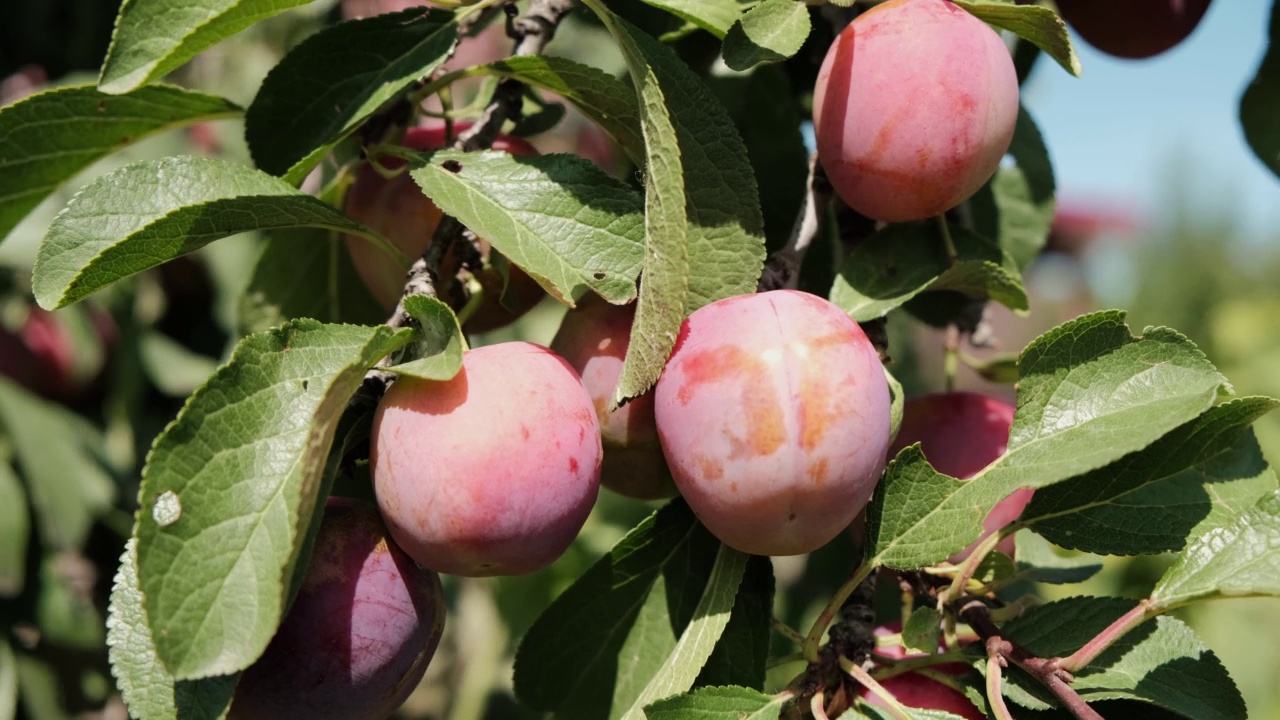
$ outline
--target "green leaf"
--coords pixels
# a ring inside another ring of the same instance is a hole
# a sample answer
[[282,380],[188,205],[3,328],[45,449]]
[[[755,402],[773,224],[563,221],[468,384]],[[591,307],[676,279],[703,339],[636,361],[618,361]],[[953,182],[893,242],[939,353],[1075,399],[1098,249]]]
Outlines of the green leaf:
[[[20,594],[25,583],[27,549],[31,531],[27,495],[20,480],[7,461],[0,461],[0,598],[11,598]],[[6,716],[0,711],[0,719]]]
[[645,686],[630,708],[622,717],[626,720],[643,720],[645,706],[655,701],[676,695],[690,689],[716,646],[729,621],[749,556],[722,544],[692,618],[657,672]]
[[884,372],[890,392],[890,442],[896,439],[901,427],[905,402],[905,395],[901,383],[889,371],[888,367],[884,366]]
[[243,670],[261,654],[280,622],[290,581],[317,501],[330,444],[344,408],[374,362],[407,343],[412,333],[388,328],[326,325],[310,320],[297,320],[278,329],[242,339],[228,362],[190,399],[175,422],[156,440],[143,473],[137,529],[139,581],[159,659],[176,679],[194,679]]
[[258,168],[298,184],[332,146],[352,132],[380,107],[402,95],[413,83],[428,75],[450,56],[458,38],[454,13],[425,7],[336,24],[311,36],[294,48],[267,76],[245,116],[245,137]]
[[1181,550],[1190,541],[1200,537],[1210,528],[1219,526],[1276,489],[1277,482],[1249,429],[1253,422],[1275,408],[1280,402],[1265,397],[1240,398],[1214,407],[1140,451],[1092,472],[1036,493],[1018,522],[1065,548],[1110,555],[1129,555]]
[[794,0],[764,0],[745,13],[733,24],[724,38],[723,51],[724,61],[729,68],[741,71],[747,70],[759,64],[780,62],[797,54],[812,30],[808,8],[805,4]]
[[109,96],[88,85],[55,88],[0,108],[0,239],[4,238],[31,210],[68,180],[99,159],[156,132],[202,121],[237,117],[242,109],[222,98],[166,85],[146,86],[126,96]]
[[202,0],[198,3],[187,0],[126,0],[120,7],[111,44],[102,65],[99,86],[104,92],[116,94],[129,92],[181,66],[204,50],[260,21],[294,7],[307,4],[312,0]]
[[[1132,630],[1076,674],[1071,686],[1084,700],[1133,699],[1147,702],[1196,720],[1243,720],[1247,711],[1237,688],[1220,661],[1183,622],[1170,617],[1159,617]],[[1125,599],[1076,597],[1032,608],[1001,628],[1008,637],[1039,657],[1067,656],[1085,644],[1131,608],[1135,602]],[[1038,683],[1020,670],[1011,669],[1005,678],[1019,686],[1039,692]]]
[[991,241],[958,225],[948,225],[958,259],[953,265],[948,258],[936,222],[892,223],[859,244],[849,253],[831,290],[830,300],[859,322],[877,319],[925,291],[955,290],[976,297],[989,297],[1015,310],[1026,310],[1029,305],[1013,260]]
[[89,559],[76,552],[46,553],[41,559],[39,571],[39,587],[35,607],[35,616],[42,640],[58,647],[95,653],[104,643],[104,624],[91,592],[85,586],[85,575],[92,577],[94,569]]
[[735,600],[730,619],[712,653],[703,666],[694,683],[694,687],[732,685],[762,690],[764,686],[772,631],[773,603],[775,588],[772,562],[766,557],[750,556]]
[[414,343],[407,348],[411,361],[385,368],[394,373],[428,380],[445,381],[453,378],[461,369],[465,342],[457,317],[449,306],[438,299],[422,295],[413,295],[404,300],[405,309],[418,325]]
[[556,296],[566,301],[581,297],[589,288],[615,304],[635,298],[635,282],[643,260],[643,201],[633,190],[584,159],[573,155],[518,157],[495,151],[473,152],[441,151],[425,156],[428,162],[410,171],[413,178],[442,210],[456,217]]
[[220,676],[194,681],[175,681],[158,658],[144,611],[142,594],[137,583],[136,540],[131,538],[127,542],[113,583],[106,626],[108,653],[112,671],[131,716],[140,720],[219,720],[226,714],[239,676]]
[[707,584],[722,546],[696,519],[683,501],[675,500],[641,523],[549,605],[523,638],[515,657],[514,690],[524,705],[567,719],[621,718],[669,660],[687,629],[701,626],[691,623],[704,594],[720,591]]
[[960,352],[959,357],[964,364],[974,370],[978,375],[991,382],[1006,384],[1016,384],[1018,380],[1017,353],[1005,353],[986,358],[979,358]]
[[1280,4],[1273,4],[1271,12],[1268,49],[1254,77],[1246,89],[1241,99],[1239,113],[1246,140],[1259,159],[1276,175],[1280,177],[1280,125],[1277,121],[1280,116]]
[[116,484],[105,468],[103,441],[100,432],[78,415],[56,404],[35,396],[5,378],[0,378],[0,424],[6,431],[34,513],[41,542],[51,550],[78,550],[84,546],[95,519],[111,507],[116,497]]
[[194,351],[156,330],[144,330],[138,337],[138,356],[148,376],[161,392],[174,397],[184,397],[189,395],[212,375],[217,366],[216,359]]
[[[764,66],[749,74],[716,74],[707,78],[707,83],[728,112],[745,144],[758,188],[767,246],[771,250],[781,249],[788,242],[805,198],[809,171],[809,154],[801,131],[802,119],[798,102],[759,102],[760,97],[791,98],[795,95],[790,77],[782,66]],[[808,263],[806,268],[832,272],[829,267],[817,268],[822,263]]]
[[[638,94],[646,143],[644,292],[639,300],[630,343],[614,399],[615,403],[647,392],[662,371],[684,317],[699,307],[722,298],[753,292],[763,267],[764,252],[762,219],[756,186],[746,150],[726,112],[689,68],[670,50],[609,11],[599,0],[584,0],[605,24],[621,47]],[[710,8],[715,4],[699,2],[698,7]]]
[[1069,584],[1083,582],[1099,572],[1103,566],[1103,559],[1096,555],[1059,549],[1042,537],[1029,531],[1022,531],[1015,534],[1015,566],[1020,577],[1035,582],[1055,584]]
[[701,688],[692,692],[656,702],[645,708],[645,716],[650,720],[780,720],[783,706],[793,698],[787,695],[770,696],[748,688],[729,686]]
[[868,510],[868,531],[876,561],[903,570],[931,565],[964,548],[981,534],[981,522],[993,506],[1019,487],[1044,488],[1101,467],[1148,446],[1178,426],[1200,416],[1226,388],[1225,380],[1190,341],[1168,328],[1149,328],[1141,338],[1132,337],[1121,311],[1107,311],[1084,316],[1051,330],[1028,345],[1020,359],[1019,400],[1006,455],[964,483],[936,473],[917,450],[905,449],[886,472]]
[[935,608],[927,606],[922,606],[915,609],[903,624],[901,631],[903,646],[910,651],[922,652],[931,654],[937,651],[943,618],[940,612]]
[[1000,1],[986,2],[979,0],[954,0],[956,4],[987,23],[1012,32],[1035,45],[1048,54],[1073,76],[1080,76],[1082,68],[1071,41],[1067,26],[1058,14],[1048,8],[1032,5],[1015,5]]
[[640,126],[640,113],[634,90],[615,77],[596,68],[561,57],[540,55],[511,57],[482,67],[483,72],[513,79],[553,92],[572,103],[590,119],[611,135],[625,153],[637,164],[643,164],[645,156],[644,141]]
[[19,693],[17,659],[6,636],[0,636],[0,720],[13,720],[16,716],[18,704],[18,694]]
[[642,0],[647,4],[664,10],[688,22],[713,34],[718,38],[723,38],[742,13],[741,0]]
[[343,236],[329,230],[306,228],[271,232],[240,303],[239,320],[242,335],[269,329],[295,318],[310,318],[330,323],[378,324],[386,319],[387,313],[374,299],[354,269]]
[[1253,508],[1240,514],[1233,522],[1207,531],[1184,551],[1157,584],[1151,596],[1156,607],[1168,609],[1197,600],[1218,597],[1269,596],[1280,595],[1280,493],[1273,493],[1261,499]]
[[1002,166],[993,177],[968,203],[973,213],[974,227],[983,236],[992,238],[1013,260],[1015,268],[1024,271],[1038,255],[1046,243],[1055,214],[1055,180],[1052,165],[1040,131],[1024,107],[1020,107],[1014,134],[1008,153],[1014,160],[1013,166]]
[[135,163],[95,180],[78,193],[52,223],[38,251],[33,274],[33,289],[40,306],[50,309],[68,305],[116,281],[186,254],[224,237],[256,229],[316,227],[368,234],[372,232],[327,204],[269,175],[228,162],[198,157],[173,157]]

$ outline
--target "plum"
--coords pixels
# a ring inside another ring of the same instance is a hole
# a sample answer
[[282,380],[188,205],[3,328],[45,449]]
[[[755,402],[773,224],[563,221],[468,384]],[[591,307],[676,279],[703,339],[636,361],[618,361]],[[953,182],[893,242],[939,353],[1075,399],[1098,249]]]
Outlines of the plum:
[[567,313],[550,347],[564,358],[579,374],[593,402],[600,425],[604,455],[601,474],[601,484],[617,493],[640,499],[658,499],[675,495],[676,489],[662,453],[654,418],[653,393],[649,392],[611,413],[608,408],[615,390],[629,344],[630,332],[635,313],[635,304],[615,306],[594,295],[588,295]]
[[546,348],[526,342],[508,342],[465,351],[462,370],[450,381],[430,381],[401,376],[389,389],[376,410],[372,437],[371,468],[377,501],[393,538],[407,553],[425,567],[444,573],[469,576],[516,575],[534,572],[550,564],[566,550],[584,524],[598,494],[602,452],[600,430],[590,396],[569,364]]
[[262,657],[241,676],[229,716],[233,720],[276,720],[287,717],[303,717],[313,720],[385,720],[400,706],[422,678],[442,635],[446,607],[438,575],[419,567],[388,538],[386,529],[372,504],[343,498],[329,499],[309,565],[295,601]]
[[[919,443],[926,458],[937,471],[961,479],[969,479],[1006,453],[1015,408],[1003,400],[971,392],[949,392],[925,395],[905,401],[901,429],[889,451],[890,458],[909,445]],[[980,541],[1017,519],[1031,499],[1033,489],[1020,488],[995,505],[983,521],[983,532],[980,539],[950,559],[958,563],[969,555]],[[1012,557],[1014,541],[1011,536],[1001,541],[996,549]]]
[[[942,710],[970,720],[985,720],[985,715],[959,691],[918,673],[909,672],[879,680],[880,684],[905,706],[912,708]],[[896,660],[924,656],[918,652],[910,654],[900,644],[886,647],[878,647],[876,652],[885,657]],[[966,671],[967,666],[959,663],[943,663],[931,667],[941,672],[953,675],[960,675]],[[901,628],[899,623],[891,623],[873,630],[877,638],[899,633]],[[859,695],[874,706],[887,707],[886,703],[864,688]]]
[[1063,19],[1089,44],[1102,52],[1124,59],[1143,59],[1163,53],[1181,42],[1194,31],[1208,8],[1211,0],[1058,0],[1057,7]]
[[[360,167],[345,200],[345,212],[354,219],[384,235],[410,259],[420,257],[426,249],[444,213],[428,198],[406,172],[387,179],[366,163]],[[505,306],[501,301],[505,281],[496,270],[487,269],[478,273],[477,278],[485,292],[484,302],[467,321],[465,329],[471,332],[485,332],[511,323],[538,303],[545,295],[540,285],[518,268],[511,266],[506,283],[508,301]],[[346,244],[357,272],[376,300],[390,312],[401,297],[407,268],[363,238],[347,235]],[[420,151],[437,149],[447,144],[444,126],[409,129],[403,141],[405,147]],[[518,155],[536,155],[537,151],[525,140],[510,136],[499,136],[492,148]],[[380,158],[378,163],[388,168],[404,167],[399,158]],[[463,132],[470,124],[457,123],[455,132]],[[488,244],[482,242],[482,251],[488,253]]]
[[835,190],[848,205],[868,217],[889,222],[917,220],[944,212],[970,197],[993,175],[1010,144],[1018,114],[1019,90],[1014,64],[1004,42],[989,26],[947,0],[889,0],[863,13],[839,34],[824,59],[814,92],[814,124],[820,161]]
[[655,391],[655,415],[660,441],[678,489],[705,526],[723,542],[743,552],[764,555],[793,555],[812,551],[833,539],[864,508],[882,471],[889,440],[891,399],[877,352],[859,326],[834,305],[814,295],[788,290],[727,298],[699,308],[685,320]]

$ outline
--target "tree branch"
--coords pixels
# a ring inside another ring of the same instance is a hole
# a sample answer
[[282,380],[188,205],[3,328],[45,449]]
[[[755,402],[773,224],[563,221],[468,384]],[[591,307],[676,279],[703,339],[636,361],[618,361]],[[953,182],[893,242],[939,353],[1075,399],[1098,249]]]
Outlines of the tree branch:
[[806,194],[787,245],[771,255],[766,264],[757,288],[758,292],[780,289],[795,289],[798,283],[800,267],[809,249],[822,231],[824,217],[832,196],[832,188],[814,152],[809,159],[809,171]]
[[1102,716],[1090,707],[1068,684],[1075,680],[1071,673],[1061,668],[1057,659],[1040,658],[1015,643],[1003,638],[1000,630],[991,619],[988,609],[981,601],[971,601],[961,610],[960,617],[976,631],[984,640],[989,653],[993,652],[1013,663],[1033,676],[1047,688],[1071,714],[1080,720],[1103,720]]
[[[424,255],[415,261],[407,273],[403,294],[387,324],[393,327],[406,327],[411,321],[403,306],[403,298],[413,294],[444,295],[445,300],[456,307],[466,299],[454,279],[458,270],[474,259],[474,252],[455,252],[457,241],[464,236],[465,227],[452,216],[444,216],[439,224]],[[518,17],[514,0],[509,0],[502,7],[506,14],[507,32],[515,41],[512,56],[539,55],[553,37],[558,26],[574,5],[574,0],[533,0],[524,15]],[[507,119],[519,120],[525,85],[516,80],[506,79],[499,83],[480,120],[455,138],[451,148],[468,151],[490,148]]]

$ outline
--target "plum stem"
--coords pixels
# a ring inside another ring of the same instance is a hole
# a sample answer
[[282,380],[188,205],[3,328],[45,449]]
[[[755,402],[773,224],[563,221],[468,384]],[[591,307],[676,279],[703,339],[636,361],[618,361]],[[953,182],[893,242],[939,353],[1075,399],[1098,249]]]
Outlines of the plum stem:
[[949,663],[968,663],[969,659],[962,650],[954,650],[943,653],[930,654],[903,659],[895,659],[873,654],[873,658],[880,667],[871,674],[877,679],[881,680],[910,672],[916,672],[937,665]]
[[775,631],[799,645],[803,646],[806,636],[788,625],[776,617],[772,617],[772,626]]
[[846,582],[839,587],[811,628],[802,645],[802,652],[805,658],[811,662],[818,662],[818,648],[821,642],[821,638],[837,615],[844,603],[870,574],[872,566],[863,561]]
[[992,638],[987,645],[986,695],[991,712],[997,720],[1014,720],[1004,700],[1002,693],[1002,672],[1007,662],[999,653],[999,648],[994,645],[998,642],[998,638]]
[[1085,667],[1127,633],[1148,620],[1163,612],[1148,598],[1142,600],[1132,609],[1123,615],[1070,656],[1057,661],[1057,666],[1068,672],[1076,672]]
[[815,720],[830,720],[825,708],[825,695],[821,690],[812,696],[810,700],[810,712]]
[[846,658],[840,658],[840,667],[855,680],[884,703],[893,715],[901,720],[911,720],[912,716],[909,710],[898,701],[895,696],[874,679],[866,670]]
[[1060,660],[1040,658],[1013,642],[1004,638],[1000,630],[991,619],[988,608],[982,601],[974,600],[965,605],[960,614],[961,618],[985,641],[989,653],[994,651],[1007,661],[1011,661],[1034,677],[1049,690],[1070,713],[1079,720],[1103,720],[1102,716],[1090,707],[1069,684],[1075,677],[1060,665]]
[[966,559],[962,561],[955,577],[949,587],[938,595],[938,609],[959,599],[966,594],[969,582],[980,565],[1001,539],[1001,534],[997,532],[989,535],[978,544]]

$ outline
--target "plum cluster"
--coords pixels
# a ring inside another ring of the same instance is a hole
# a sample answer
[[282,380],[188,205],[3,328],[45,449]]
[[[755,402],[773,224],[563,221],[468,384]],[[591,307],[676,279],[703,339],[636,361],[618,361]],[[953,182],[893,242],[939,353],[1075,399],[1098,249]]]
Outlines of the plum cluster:
[[[377,507],[330,500],[301,592],[264,657],[245,674],[232,709],[233,718],[281,717],[302,708],[306,717],[384,718],[421,677],[439,639],[445,614],[438,573],[474,577],[527,574],[545,568],[565,552],[583,526],[601,487],[645,501],[680,495],[711,533],[736,550],[759,555],[796,555],[816,550],[846,530],[863,511],[889,459],[916,442],[940,472],[970,478],[1005,452],[1014,408],[994,398],[962,393],[931,395],[907,401],[900,435],[891,438],[891,397],[878,352],[859,325],[838,307],[812,294],[782,290],[725,298],[700,308],[684,320],[659,382],[650,392],[616,409],[613,402],[636,311],[589,295],[569,311],[549,348],[518,341],[468,349],[456,376],[444,382],[401,377],[386,392],[375,413],[369,456]],[[889,0],[865,12],[836,38],[822,66],[813,98],[818,155],[839,196],[851,207],[874,220],[894,222],[938,216],[972,196],[994,174],[1011,141],[1018,112],[1018,82],[1008,50],[992,28],[946,0]],[[359,169],[344,201],[348,214],[387,237],[407,258],[423,255],[443,215],[403,171],[403,159],[376,158]],[[486,299],[463,327],[479,333],[509,323],[545,296],[537,282],[516,268],[500,275],[484,259],[476,275]],[[374,297],[390,310],[402,291],[406,268],[357,237],[346,239],[351,260]],[[967,701],[919,684],[892,690],[905,702],[975,716]],[[1021,490],[996,507],[982,524],[985,538],[1016,518],[1031,496]],[[443,128],[415,128],[403,140],[410,150],[445,146]],[[503,137],[494,146],[519,155],[537,153],[525,140]]]

